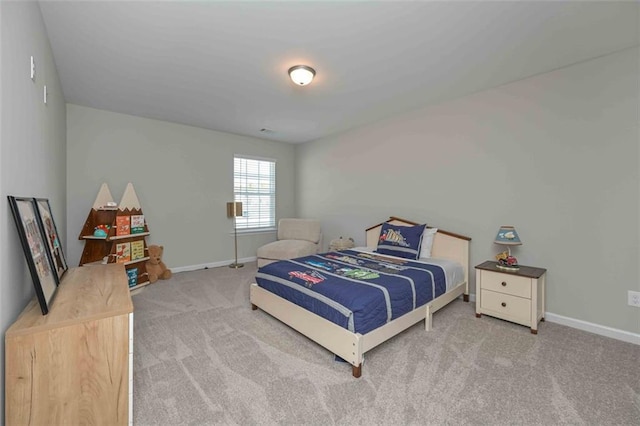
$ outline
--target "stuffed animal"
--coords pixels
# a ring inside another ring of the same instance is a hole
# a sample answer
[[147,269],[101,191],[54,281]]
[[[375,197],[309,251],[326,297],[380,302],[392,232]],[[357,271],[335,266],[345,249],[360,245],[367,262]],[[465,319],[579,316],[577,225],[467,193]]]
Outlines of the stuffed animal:
[[149,282],[152,283],[156,282],[159,279],[167,279],[171,278],[172,274],[171,270],[168,269],[162,260],[163,246],[153,245],[148,246],[149,259],[146,263],[146,270],[148,274]]

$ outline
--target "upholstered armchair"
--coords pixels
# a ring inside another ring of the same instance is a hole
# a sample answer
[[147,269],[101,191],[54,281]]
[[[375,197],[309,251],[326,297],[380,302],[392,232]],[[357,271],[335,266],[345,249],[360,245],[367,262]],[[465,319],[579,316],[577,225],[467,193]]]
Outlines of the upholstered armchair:
[[261,267],[278,260],[289,259],[305,256],[318,253],[322,243],[322,235],[319,221],[310,219],[297,219],[285,218],[278,221],[277,241],[265,245],[257,249],[257,266]]

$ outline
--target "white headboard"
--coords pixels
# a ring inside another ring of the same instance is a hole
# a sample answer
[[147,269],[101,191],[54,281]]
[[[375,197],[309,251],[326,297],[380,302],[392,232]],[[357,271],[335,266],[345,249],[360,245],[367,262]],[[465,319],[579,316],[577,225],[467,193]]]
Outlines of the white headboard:
[[[472,238],[439,229],[438,230],[434,239],[432,250],[432,257],[439,258],[444,258],[454,260],[462,264],[464,269],[465,281],[469,283],[469,245]],[[366,230],[366,246],[373,249],[377,248],[382,222],[367,229]],[[411,226],[418,225],[418,223],[392,216],[386,222],[394,225],[403,226]]]

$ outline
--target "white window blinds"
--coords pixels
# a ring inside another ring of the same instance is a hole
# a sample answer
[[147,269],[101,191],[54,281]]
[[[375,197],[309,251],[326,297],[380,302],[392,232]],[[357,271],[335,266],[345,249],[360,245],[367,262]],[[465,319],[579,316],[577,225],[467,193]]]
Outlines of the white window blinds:
[[276,193],[275,178],[275,160],[259,159],[235,156],[234,161],[234,198],[236,202],[243,202],[243,217],[236,217],[236,225],[238,230],[247,229],[275,228],[275,197]]

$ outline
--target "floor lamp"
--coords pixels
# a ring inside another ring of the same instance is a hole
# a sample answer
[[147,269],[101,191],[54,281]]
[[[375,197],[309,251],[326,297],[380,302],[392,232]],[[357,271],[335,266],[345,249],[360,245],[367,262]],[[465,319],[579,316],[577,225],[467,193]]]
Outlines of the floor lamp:
[[229,265],[230,268],[234,268],[236,269],[240,268],[244,266],[244,264],[238,263],[237,246],[237,234],[236,217],[242,216],[242,202],[227,202],[227,216],[234,219],[234,229],[235,251],[235,262]]

